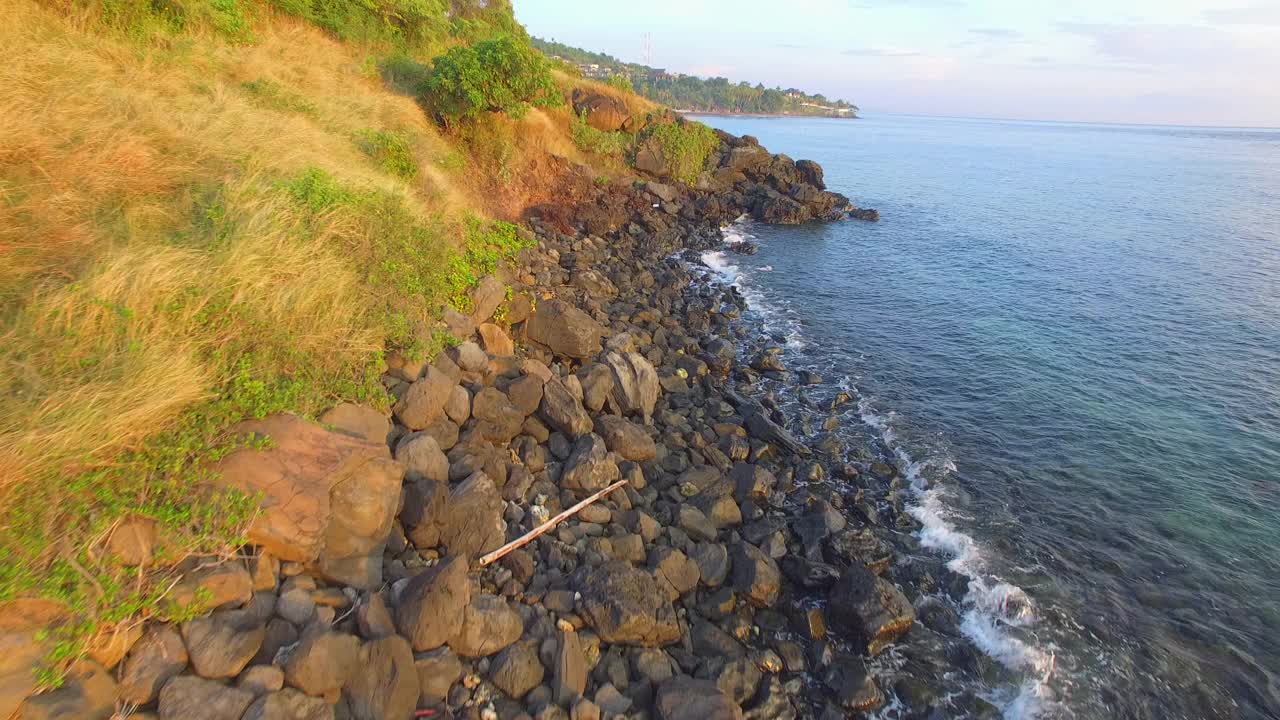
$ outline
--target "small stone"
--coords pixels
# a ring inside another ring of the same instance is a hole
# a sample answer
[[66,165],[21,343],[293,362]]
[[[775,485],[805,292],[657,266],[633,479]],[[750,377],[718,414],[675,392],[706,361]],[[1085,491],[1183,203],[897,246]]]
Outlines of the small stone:
[[503,598],[488,594],[474,596],[464,612],[464,619],[459,631],[448,640],[448,646],[462,657],[482,657],[495,654],[518,640],[523,630],[523,621]]
[[462,674],[463,665],[449,648],[443,647],[417,656],[414,663],[419,682],[421,703],[438,703],[447,697],[449,690]]
[[237,679],[237,687],[251,692],[255,695],[260,695],[281,690],[284,684],[284,675],[281,669],[273,665],[252,665],[244,670]]
[[495,686],[512,698],[519,699],[542,682],[546,670],[539,659],[538,646],[534,641],[521,641],[510,646],[497,655],[491,668],[491,680]]
[[353,635],[330,631],[319,631],[306,635],[290,655],[284,667],[286,683],[314,697],[322,697],[341,689],[358,666],[360,646],[359,640]]
[[554,677],[555,698],[557,703],[564,705],[581,696],[585,690],[588,669],[578,634],[574,632],[562,632],[556,657]]

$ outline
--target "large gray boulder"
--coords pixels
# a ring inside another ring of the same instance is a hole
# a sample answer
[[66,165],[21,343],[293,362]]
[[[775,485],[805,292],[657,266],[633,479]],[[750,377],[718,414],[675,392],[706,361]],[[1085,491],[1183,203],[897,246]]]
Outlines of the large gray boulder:
[[657,374],[653,365],[640,354],[633,352],[609,352],[605,359],[614,376],[614,382],[610,398],[614,406],[624,415],[640,415],[647,423],[652,415],[658,397],[659,387]]
[[581,398],[574,394],[560,378],[553,378],[544,384],[539,414],[552,427],[568,436],[575,438],[591,432],[593,425],[592,418],[583,406]]
[[525,324],[525,332],[529,339],[545,347],[558,356],[579,359],[591,358],[600,351],[601,339],[605,332],[602,326],[588,314],[559,299],[541,302]]

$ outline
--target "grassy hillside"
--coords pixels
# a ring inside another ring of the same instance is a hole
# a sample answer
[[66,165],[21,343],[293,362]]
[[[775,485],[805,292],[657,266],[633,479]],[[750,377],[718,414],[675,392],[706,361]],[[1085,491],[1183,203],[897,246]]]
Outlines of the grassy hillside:
[[[74,4],[0,0],[6,22],[0,25],[0,108],[0,392],[0,601],[30,595],[65,601],[85,620],[60,644],[56,662],[81,652],[84,640],[142,612],[163,614],[166,570],[180,560],[235,553],[252,501],[201,489],[202,465],[244,442],[226,431],[235,421],[282,410],[312,415],[345,399],[383,407],[388,400],[379,381],[385,351],[428,356],[452,341],[437,319],[444,304],[465,305],[467,289],[526,242],[508,220],[555,192],[555,174],[586,160],[599,165],[592,173],[623,172],[623,162],[575,145],[572,114],[558,99],[518,112],[488,113],[444,131],[423,108],[431,57],[495,37],[528,40],[502,2],[276,0],[273,4],[237,0],[114,0]],[[114,525],[136,514],[161,524],[160,561],[150,574],[114,565],[102,542]],[[554,75],[554,90],[567,94],[579,80]]]

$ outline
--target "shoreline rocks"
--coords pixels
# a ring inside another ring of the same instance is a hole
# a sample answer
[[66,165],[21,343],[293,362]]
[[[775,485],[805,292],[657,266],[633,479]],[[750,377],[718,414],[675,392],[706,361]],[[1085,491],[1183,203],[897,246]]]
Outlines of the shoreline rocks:
[[[122,695],[161,717],[408,719],[417,708],[465,718],[840,718],[879,707],[893,688],[866,659],[923,631],[878,535],[880,522],[904,522],[871,468],[871,456],[809,441],[802,425],[783,413],[766,385],[821,381],[789,373],[772,342],[741,321],[746,302],[737,290],[710,282],[683,260],[721,244],[720,224],[744,213],[779,223],[846,217],[848,200],[826,191],[820,166],[770,154],[751,139],[725,137],[714,171],[694,189],[658,182],[598,189],[580,206],[531,212],[528,225],[540,243],[499,274],[517,286],[487,277],[473,292],[473,314],[449,316],[466,342],[427,364],[390,357],[384,381],[395,399],[390,415],[346,404],[324,414],[331,430],[292,416],[272,416],[243,427],[273,440],[267,448],[239,450],[222,461],[223,483],[264,494],[264,508],[250,532],[258,554],[248,568],[233,562],[195,596],[219,600],[215,613],[174,627],[150,626],[123,659]],[[628,484],[495,563],[479,568],[477,557],[529,532],[586,495],[623,478]],[[524,308],[493,319],[507,296]],[[910,708],[924,718],[937,707]]]

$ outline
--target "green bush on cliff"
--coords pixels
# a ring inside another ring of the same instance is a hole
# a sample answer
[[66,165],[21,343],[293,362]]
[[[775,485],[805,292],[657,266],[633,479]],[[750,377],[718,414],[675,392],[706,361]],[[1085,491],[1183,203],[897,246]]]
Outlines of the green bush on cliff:
[[447,37],[451,28],[448,18],[449,4],[448,0],[272,0],[272,4],[279,10],[302,18],[327,30],[343,40],[360,42],[387,43],[404,46],[418,47]]
[[546,59],[526,43],[507,36],[467,46],[456,47],[434,60],[431,74],[424,85],[425,102],[445,125],[474,118],[485,112],[503,112],[519,118],[530,105],[547,107],[559,104],[562,99],[554,83]]
[[695,122],[678,122],[658,126],[651,131],[647,141],[656,145],[672,177],[690,185],[696,182],[711,154],[719,146],[719,139],[711,128],[703,124]]
[[584,114],[575,115],[571,122],[571,137],[578,148],[586,152],[599,155],[621,157],[630,149],[634,142],[634,135],[619,131],[613,132],[599,130],[589,125]]

